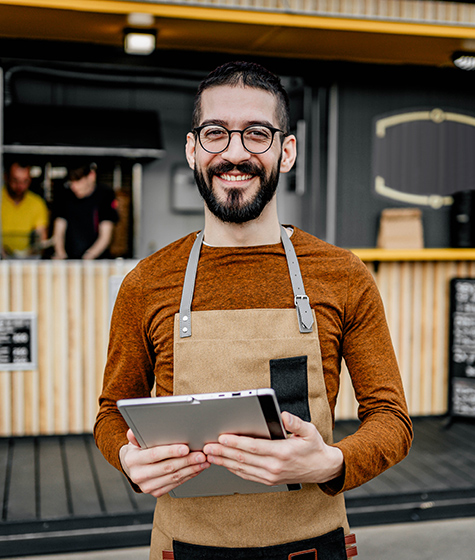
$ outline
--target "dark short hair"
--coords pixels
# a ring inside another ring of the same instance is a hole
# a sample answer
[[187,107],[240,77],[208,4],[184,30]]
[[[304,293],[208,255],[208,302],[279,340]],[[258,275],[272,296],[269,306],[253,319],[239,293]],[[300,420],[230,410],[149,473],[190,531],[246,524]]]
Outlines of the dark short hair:
[[71,181],[78,181],[89,174],[92,171],[96,171],[97,165],[93,162],[82,162],[80,163],[73,164],[68,167],[68,179]]
[[5,172],[7,176],[10,174],[11,168],[12,168],[14,164],[23,169],[30,169],[31,165],[31,163],[27,160],[23,158],[19,158],[15,159],[7,159],[5,162]]
[[193,114],[192,119],[192,128],[199,126],[201,118],[201,97],[204,90],[214,87],[227,85],[234,87],[240,86],[261,89],[270,92],[276,97],[279,123],[280,128],[288,134],[290,126],[290,111],[288,94],[282,85],[280,78],[262,66],[256,63],[237,61],[233,61],[220,66],[210,73],[200,84],[195,97]]

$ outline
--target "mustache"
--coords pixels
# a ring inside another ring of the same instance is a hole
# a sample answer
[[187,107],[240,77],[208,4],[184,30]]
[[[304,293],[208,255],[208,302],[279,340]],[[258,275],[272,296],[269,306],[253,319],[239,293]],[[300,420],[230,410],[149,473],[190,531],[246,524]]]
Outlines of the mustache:
[[210,166],[208,170],[208,176],[210,180],[212,176],[232,172],[230,171],[236,170],[240,172],[240,173],[254,175],[264,178],[265,176],[265,170],[260,166],[254,163],[250,162],[243,162],[237,165],[230,162],[225,161],[219,163],[214,166]]

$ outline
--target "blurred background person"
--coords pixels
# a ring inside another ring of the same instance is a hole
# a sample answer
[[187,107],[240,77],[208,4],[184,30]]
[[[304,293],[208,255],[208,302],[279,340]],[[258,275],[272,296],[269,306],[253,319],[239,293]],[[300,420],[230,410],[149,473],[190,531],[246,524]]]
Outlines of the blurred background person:
[[40,255],[47,238],[47,232],[49,217],[47,205],[43,198],[29,190],[31,184],[30,165],[20,161],[15,161],[7,167],[4,178],[5,182],[2,192],[1,217],[2,235],[2,258],[25,258]]
[[114,225],[118,221],[117,202],[113,190],[97,183],[96,163],[89,163],[71,166],[68,170],[68,181],[59,194],[55,207],[55,215],[53,235],[55,252],[54,259],[92,259],[109,258],[109,247],[112,240]]

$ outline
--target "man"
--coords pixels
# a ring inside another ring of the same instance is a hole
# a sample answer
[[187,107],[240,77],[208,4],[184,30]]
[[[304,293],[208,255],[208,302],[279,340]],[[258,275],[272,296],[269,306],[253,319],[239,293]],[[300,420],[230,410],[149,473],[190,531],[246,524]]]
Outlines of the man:
[[[362,484],[405,457],[413,435],[400,378],[379,294],[367,269],[352,253],[327,244],[292,226],[279,226],[275,194],[279,173],[289,172],[296,158],[296,138],[289,134],[288,98],[277,77],[256,64],[229,63],[211,73],[198,89],[193,118],[193,131],[187,135],[186,155],[205,203],[204,241],[196,232],[168,246],[143,261],[124,279],[113,314],[109,351],[95,432],[97,444],[109,461],[128,476],[135,489],[157,496],[151,548],[151,559],[289,559],[341,560],[355,553],[354,548],[346,550],[345,537],[349,532],[342,492]],[[290,435],[286,440],[272,441],[225,434],[201,451],[190,452],[186,444],[141,449],[115,407],[119,398],[148,396],[155,381],[157,395],[240,390],[274,386],[281,406],[284,426]],[[167,493],[212,464],[222,465],[243,478],[267,485],[302,483],[302,490],[291,492],[172,499]],[[330,442],[342,357],[346,359],[360,407],[361,426],[356,433],[334,446]],[[192,299],[192,316],[178,314],[189,253],[194,245],[200,250],[195,283]],[[299,259],[286,258],[289,240]],[[303,295],[298,275],[303,275]]]
[[93,162],[69,168],[69,182],[66,188],[59,197],[59,201],[56,206],[53,236],[55,250],[54,259],[79,259],[90,260],[110,257],[108,250],[112,240],[114,224],[118,221],[117,204],[114,192],[110,189],[97,184],[96,166]]
[[10,165],[5,174],[5,184],[2,195],[2,234],[3,256],[17,258],[27,257],[39,252],[42,243],[47,239],[48,211],[45,201],[38,195],[28,190],[31,184],[30,166],[22,162],[15,162]]

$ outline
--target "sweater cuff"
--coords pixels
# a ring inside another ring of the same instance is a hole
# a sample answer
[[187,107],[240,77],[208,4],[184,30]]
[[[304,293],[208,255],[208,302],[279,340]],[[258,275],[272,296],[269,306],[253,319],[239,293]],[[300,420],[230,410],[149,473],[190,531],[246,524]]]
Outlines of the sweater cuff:
[[326,494],[330,496],[335,496],[340,493],[343,489],[345,485],[346,475],[346,463],[344,458],[344,460],[342,469],[342,473],[337,477],[331,480],[324,483],[319,484],[320,489]]

